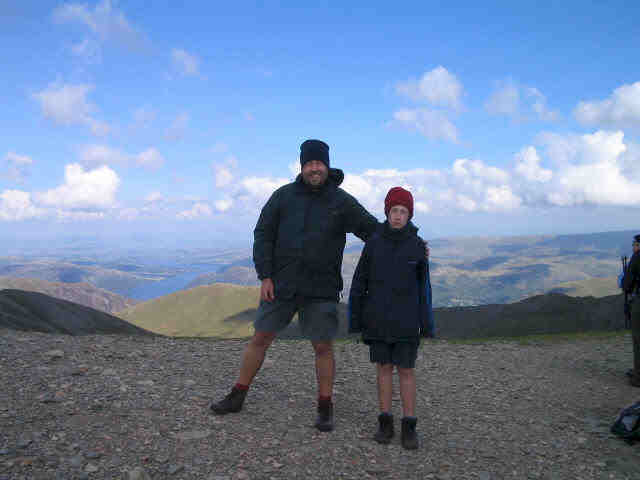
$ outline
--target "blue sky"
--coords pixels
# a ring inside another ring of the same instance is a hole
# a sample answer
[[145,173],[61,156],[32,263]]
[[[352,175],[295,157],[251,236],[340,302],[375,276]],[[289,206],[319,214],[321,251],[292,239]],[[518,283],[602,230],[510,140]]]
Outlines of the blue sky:
[[380,218],[384,196],[389,187],[402,184],[412,190],[416,201],[416,220],[424,237],[585,232],[636,228],[640,191],[638,135],[640,131],[640,70],[635,60],[640,42],[640,7],[630,2],[556,2],[552,5],[476,2],[451,6],[426,2],[350,2],[348,8],[336,2],[315,2],[313,7],[302,7],[299,2],[247,3],[190,2],[186,5],[102,0],[88,3],[31,1],[0,4],[0,57],[4,69],[0,78],[0,232],[4,238],[91,233],[108,236],[155,232],[181,241],[225,245],[248,243],[260,208],[272,190],[295,176],[299,144],[307,138],[321,138],[331,145],[331,165],[346,171],[344,187]]

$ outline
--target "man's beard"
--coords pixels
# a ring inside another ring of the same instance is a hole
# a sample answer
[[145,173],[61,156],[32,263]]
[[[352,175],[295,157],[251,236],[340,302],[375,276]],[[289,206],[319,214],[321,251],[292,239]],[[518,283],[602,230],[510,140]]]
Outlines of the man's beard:
[[324,174],[320,171],[321,172],[311,171],[307,175],[303,175],[304,182],[312,188],[320,188],[325,184],[329,174]]

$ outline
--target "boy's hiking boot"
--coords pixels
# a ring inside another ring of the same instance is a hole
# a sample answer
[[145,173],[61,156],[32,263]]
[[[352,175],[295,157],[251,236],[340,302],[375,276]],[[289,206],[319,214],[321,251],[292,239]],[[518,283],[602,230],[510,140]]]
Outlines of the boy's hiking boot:
[[391,440],[394,435],[393,415],[386,413],[381,413],[378,417],[378,429],[374,436],[375,441],[381,444],[388,444]]
[[414,417],[404,417],[402,420],[402,426],[401,443],[404,448],[409,450],[413,450],[418,448],[418,440],[416,432],[416,427],[417,419]]
[[219,415],[230,413],[236,413],[241,410],[248,390],[240,390],[234,387],[228,395],[222,400],[212,404],[210,407],[211,411]]
[[315,423],[315,427],[319,430],[325,432],[332,431],[334,427],[333,418],[333,404],[329,402],[330,403],[319,403],[317,411],[318,413],[317,418]]

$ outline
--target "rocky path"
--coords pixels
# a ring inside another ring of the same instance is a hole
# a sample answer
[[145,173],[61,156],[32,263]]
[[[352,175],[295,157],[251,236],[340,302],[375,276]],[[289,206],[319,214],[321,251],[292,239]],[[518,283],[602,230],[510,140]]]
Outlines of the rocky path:
[[[630,447],[607,432],[619,409],[640,398],[640,390],[628,386],[623,375],[632,362],[629,337],[524,345],[516,343],[458,344],[432,340],[421,347],[417,367],[420,450],[411,453],[402,449],[397,438],[387,447],[371,441],[376,425],[375,375],[364,344],[336,344],[338,367],[335,392],[336,431],[321,434],[312,427],[315,414],[315,375],[312,349],[307,342],[281,341],[274,344],[240,414],[218,417],[208,414],[209,399],[224,396],[234,379],[244,342],[121,336],[91,336],[77,337],[0,330],[0,479],[197,479],[214,480],[302,478],[519,479],[640,479],[640,445]],[[394,414],[400,419],[400,400],[396,392]]]

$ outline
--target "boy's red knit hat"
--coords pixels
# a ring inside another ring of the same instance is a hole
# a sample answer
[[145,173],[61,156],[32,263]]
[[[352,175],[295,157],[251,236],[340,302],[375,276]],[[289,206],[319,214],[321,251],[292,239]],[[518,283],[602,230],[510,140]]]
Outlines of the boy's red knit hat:
[[394,187],[389,190],[386,196],[385,201],[385,215],[388,216],[389,212],[393,206],[400,205],[406,207],[409,211],[409,219],[411,219],[413,215],[414,203],[412,195],[409,191],[404,189],[401,187]]

